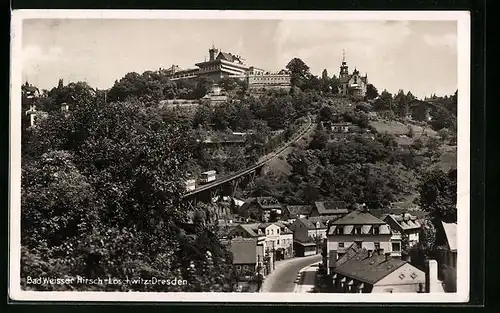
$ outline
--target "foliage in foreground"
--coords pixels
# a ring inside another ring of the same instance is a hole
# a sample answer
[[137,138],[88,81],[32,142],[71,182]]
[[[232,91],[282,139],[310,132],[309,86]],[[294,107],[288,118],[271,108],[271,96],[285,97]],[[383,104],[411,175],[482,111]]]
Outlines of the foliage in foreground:
[[[96,103],[76,108],[67,116],[55,112],[23,134],[22,195],[22,234],[21,276],[24,287],[38,289],[115,290],[222,291],[229,287],[226,280],[231,258],[210,229],[200,220],[193,227],[185,228],[188,217],[180,198],[186,163],[190,157],[189,129],[180,124],[164,121],[156,110],[137,103],[126,102],[102,104]],[[185,286],[172,286],[133,284],[98,284],[90,286],[76,283],[68,285],[26,285],[28,276],[61,278],[70,277],[133,279],[185,279],[189,283]]]

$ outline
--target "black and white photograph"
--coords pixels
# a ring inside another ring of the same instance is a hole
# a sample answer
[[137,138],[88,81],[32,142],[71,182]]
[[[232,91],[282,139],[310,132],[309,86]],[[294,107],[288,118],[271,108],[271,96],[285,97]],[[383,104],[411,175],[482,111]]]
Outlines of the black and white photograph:
[[17,300],[220,302],[466,302],[469,292],[469,178],[470,18],[468,12],[347,11],[343,12],[219,11],[19,10],[12,13],[10,192],[10,298]]

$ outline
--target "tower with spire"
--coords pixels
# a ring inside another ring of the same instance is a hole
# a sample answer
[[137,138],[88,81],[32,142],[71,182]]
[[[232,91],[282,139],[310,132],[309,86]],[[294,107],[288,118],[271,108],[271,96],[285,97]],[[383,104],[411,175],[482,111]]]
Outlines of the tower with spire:
[[356,66],[353,71],[350,75],[348,68],[345,55],[345,50],[343,50],[342,62],[340,67],[339,84],[339,94],[343,96],[353,96],[357,98],[364,98],[366,93],[366,89],[368,82],[366,73],[365,76],[361,76],[359,71]]
[[348,67],[346,63],[345,56],[345,50],[343,50],[343,55],[342,62],[340,68],[340,73],[339,78],[344,78],[348,77],[349,73],[348,72]]

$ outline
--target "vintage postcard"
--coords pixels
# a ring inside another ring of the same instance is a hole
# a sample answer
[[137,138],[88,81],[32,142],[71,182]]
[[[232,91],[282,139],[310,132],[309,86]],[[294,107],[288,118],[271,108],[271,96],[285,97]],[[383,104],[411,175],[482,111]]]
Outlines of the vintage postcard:
[[437,302],[467,302],[469,295],[469,153],[470,17],[468,12],[300,11],[183,11],[19,10],[12,13],[10,189],[10,257],[9,294],[12,300],[55,301],[264,302],[308,303]]

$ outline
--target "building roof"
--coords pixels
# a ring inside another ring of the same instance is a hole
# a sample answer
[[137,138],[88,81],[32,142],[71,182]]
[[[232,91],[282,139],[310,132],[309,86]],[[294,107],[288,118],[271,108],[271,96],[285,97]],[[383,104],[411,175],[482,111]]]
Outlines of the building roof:
[[316,225],[319,221],[319,228],[317,229],[325,229],[328,227],[328,223],[335,220],[339,218],[338,216],[333,215],[331,216],[323,216],[304,218],[300,218],[299,220],[310,230],[314,230],[316,229]]
[[392,208],[376,209],[370,210],[370,214],[383,220],[386,216],[391,214],[394,215],[400,215],[408,213],[412,216],[416,217],[416,220],[421,220],[425,218],[428,214],[428,213],[420,209],[416,208],[412,209],[396,207],[390,207]]
[[384,215],[386,216],[381,219],[385,220],[389,217],[393,219],[398,226],[404,231],[405,230],[419,229],[421,226],[419,222],[417,221],[417,217],[408,213],[405,213],[401,215],[390,214]]
[[257,259],[257,240],[254,238],[236,238],[231,241],[231,251],[233,255],[233,264],[249,264],[256,263]]
[[224,60],[232,62],[236,62],[242,64],[244,63],[241,57],[234,55],[230,53],[224,52],[220,52],[217,57],[217,59],[224,59]]
[[322,215],[345,214],[349,213],[346,207],[346,203],[342,201],[329,201],[327,202],[315,202],[314,204],[319,214]]
[[441,221],[442,224],[450,250],[452,251],[456,251],[457,249],[457,224],[455,223],[448,223]]
[[290,218],[297,218],[301,215],[308,215],[311,213],[313,206],[314,205],[287,205],[285,208],[285,210],[287,210]]
[[373,225],[376,224],[381,225],[386,224],[385,222],[378,218],[365,211],[353,211],[347,215],[333,222],[332,224],[337,225],[362,225],[369,224]]
[[250,236],[254,237],[258,237],[259,235],[258,223],[253,223],[255,224],[242,224],[238,225],[241,226],[244,230],[248,232]]
[[386,261],[386,256],[383,254],[379,255],[375,250],[371,257],[365,248],[357,251],[353,248],[352,252],[343,256],[339,261],[343,262],[337,262],[337,266],[334,271],[344,276],[358,280],[367,283],[372,284],[376,283],[391,273],[407,263],[406,261],[390,257]]
[[276,198],[272,197],[258,197],[257,200],[258,205],[263,209],[282,209],[282,207],[278,200]]

